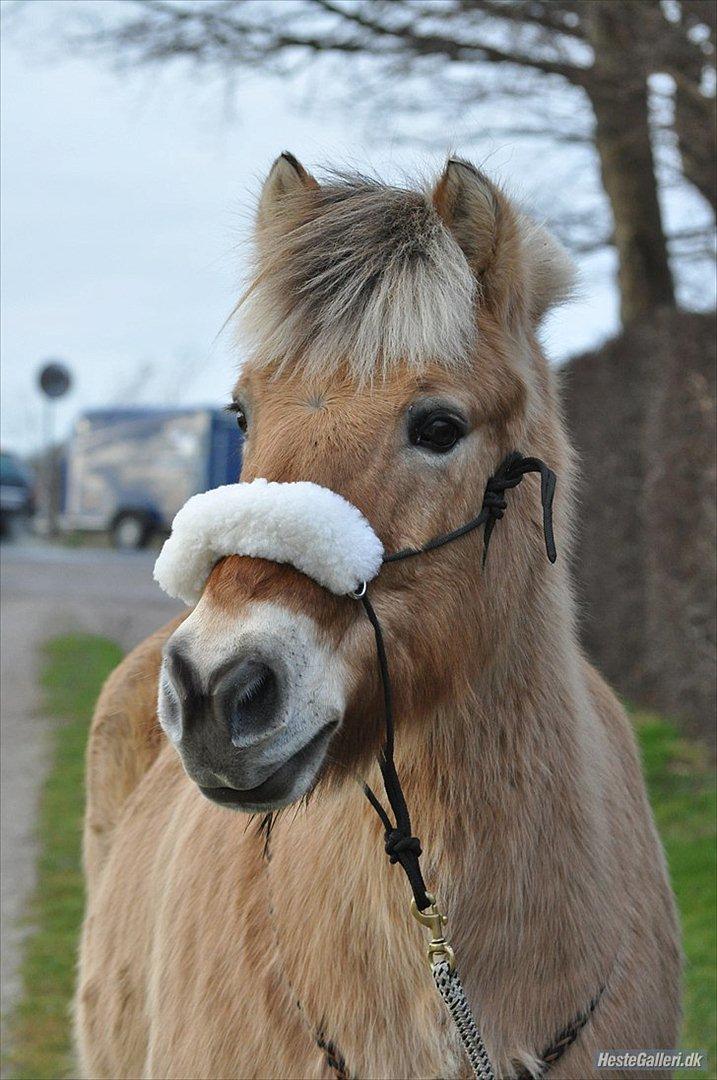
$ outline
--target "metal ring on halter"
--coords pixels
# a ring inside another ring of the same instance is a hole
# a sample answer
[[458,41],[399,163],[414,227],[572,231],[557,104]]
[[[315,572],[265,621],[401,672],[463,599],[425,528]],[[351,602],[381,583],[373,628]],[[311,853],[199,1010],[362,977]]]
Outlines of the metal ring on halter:
[[347,594],[351,597],[355,599],[362,599],[365,595],[367,591],[367,582],[363,581],[357,589]]

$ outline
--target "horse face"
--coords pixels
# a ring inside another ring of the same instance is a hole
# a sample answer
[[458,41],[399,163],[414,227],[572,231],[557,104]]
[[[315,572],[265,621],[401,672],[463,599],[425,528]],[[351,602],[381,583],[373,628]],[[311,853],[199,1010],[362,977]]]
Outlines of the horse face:
[[[421,544],[478,514],[486,480],[506,452],[529,442],[533,452],[547,451],[538,429],[528,432],[531,396],[539,395],[539,376],[527,370],[533,308],[545,310],[516,268],[520,246],[514,219],[498,193],[466,165],[449,166],[428,203],[425,196],[388,190],[384,207],[374,187],[325,194],[297,163],[281,159],[268,179],[258,212],[259,292],[274,275],[280,283],[272,295],[258,297],[265,331],[234,392],[238,415],[247,432],[241,480],[312,481],[344,496],[364,514],[388,551]],[[249,811],[274,810],[306,795],[320,776],[337,779],[361,769],[379,749],[384,727],[373,633],[356,599],[333,595],[289,565],[231,555],[214,566],[199,604],[167,642],[160,686],[159,717],[192,779],[214,801]],[[472,534],[442,550],[384,567],[369,589],[387,638],[398,728],[429,723],[446,700],[464,692],[472,677],[465,663],[490,662],[495,599],[481,581],[479,536]],[[524,546],[537,515],[527,502],[504,531],[500,563],[515,592],[530,573],[531,556]],[[480,282],[481,301],[465,326],[466,274]],[[457,309],[445,315],[446,284],[454,270],[459,275]],[[430,360],[440,343],[434,324],[439,319],[450,342],[447,357]],[[362,350],[352,356],[346,345],[352,328]],[[291,342],[286,325],[293,325],[297,339],[290,364]],[[376,377],[366,379],[368,349]],[[462,365],[455,360],[460,349],[469,349]],[[396,267],[396,244],[406,259]],[[383,260],[370,256],[383,243]],[[404,357],[396,343],[405,334]]]
[[[161,681],[160,717],[189,774],[210,799],[248,811],[275,809],[305,795],[321,772],[337,775],[358,767],[380,746],[382,712],[372,632],[359,603],[354,598],[335,596],[292,567],[246,556],[229,556],[215,566],[198,605],[167,642]],[[234,392],[247,424],[242,480],[311,481],[337,492],[360,509],[389,551],[421,543],[462,523],[479,511],[485,480],[500,457],[496,408],[515,396],[514,409],[521,411],[520,384],[506,375],[488,395],[484,379],[479,393],[437,371],[417,378],[401,370],[371,390],[344,379],[316,380],[281,379],[249,367]],[[475,601],[473,584],[480,561],[479,536],[435,553],[384,567],[369,589],[387,634],[400,723],[424,717],[457,689],[462,673],[461,653],[467,637],[477,637],[484,615]]]

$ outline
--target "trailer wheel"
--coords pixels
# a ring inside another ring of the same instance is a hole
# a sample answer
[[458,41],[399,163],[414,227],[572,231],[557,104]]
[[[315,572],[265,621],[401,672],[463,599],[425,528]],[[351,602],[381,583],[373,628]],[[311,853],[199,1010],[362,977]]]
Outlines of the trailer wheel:
[[133,511],[128,511],[118,515],[111,526],[110,533],[113,545],[116,549],[127,550],[137,550],[145,547],[149,541],[152,533],[152,526],[146,515]]

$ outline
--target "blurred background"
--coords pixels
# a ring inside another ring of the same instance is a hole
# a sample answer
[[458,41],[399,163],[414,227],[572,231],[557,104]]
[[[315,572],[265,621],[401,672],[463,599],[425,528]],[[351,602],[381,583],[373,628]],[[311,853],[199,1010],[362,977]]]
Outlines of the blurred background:
[[396,183],[438,171],[448,151],[472,159],[563,240],[581,269],[576,300],[549,316],[542,337],[562,383],[566,418],[581,459],[580,532],[575,564],[585,648],[633,709],[657,815],[683,912],[688,959],[686,1043],[714,1051],[715,449],[715,45],[717,6],[710,0],[2,0],[2,316],[1,421],[3,861],[2,1003],[6,1076],[72,1076],[67,1011],[82,898],[77,857],[87,719],[100,682],[119,656],[175,611],[150,581],[154,552],[174,513],[189,495],[236,476],[242,444],[224,411],[241,357],[225,324],[244,281],[252,209],[261,182],[277,154],[288,148],[308,166],[356,167]]

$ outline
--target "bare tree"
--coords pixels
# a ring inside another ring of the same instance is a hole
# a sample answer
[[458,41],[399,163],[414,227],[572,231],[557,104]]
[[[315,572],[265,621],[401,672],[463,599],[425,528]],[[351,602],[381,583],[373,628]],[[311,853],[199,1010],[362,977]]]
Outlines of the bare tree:
[[[714,206],[715,8],[711,0],[280,0],[127,0],[76,33],[75,43],[138,63],[164,63],[183,59],[233,72],[252,67],[285,73],[327,58],[340,58],[342,73],[350,63],[353,78],[371,82],[375,93],[388,93],[397,116],[416,105],[434,120],[444,103],[466,107],[486,98],[510,100],[521,109],[521,120],[498,124],[502,135],[515,138],[539,136],[557,142],[594,145],[613,220],[607,237],[591,235],[576,244],[588,248],[607,238],[618,252],[622,319],[625,325],[658,307],[675,304],[673,277],[659,199],[660,171],[656,155],[663,134],[677,147],[680,174]],[[659,122],[651,100],[650,79],[656,73],[668,74],[673,89],[671,119]],[[704,230],[678,236],[672,254],[703,251]],[[572,117],[550,115],[558,89],[564,101],[566,86],[574,96],[575,109]],[[566,233],[585,226],[584,210]]]

